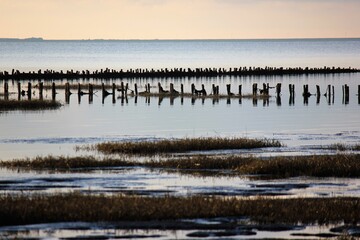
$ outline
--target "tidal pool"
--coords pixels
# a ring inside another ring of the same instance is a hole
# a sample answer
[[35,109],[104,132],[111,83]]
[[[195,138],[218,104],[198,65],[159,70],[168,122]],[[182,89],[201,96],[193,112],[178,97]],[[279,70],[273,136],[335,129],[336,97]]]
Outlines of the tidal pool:
[[227,196],[245,197],[262,196],[287,197],[340,197],[349,196],[356,197],[360,196],[360,180],[353,178],[320,178],[302,177],[282,179],[267,180],[260,180],[245,176],[231,175],[227,176],[216,174],[218,172],[210,172],[213,176],[202,175],[200,171],[194,174],[190,171],[183,172],[158,170],[151,170],[144,168],[111,168],[113,169],[77,171],[65,173],[53,171],[46,171],[38,172],[34,171],[22,172],[1,169],[0,174],[0,194],[11,193],[15,194],[24,193],[30,194],[39,193],[47,194],[64,192],[72,192],[76,191],[91,194],[123,194],[145,196],[163,196],[167,195],[184,196],[196,195]]
[[[266,224],[268,225],[246,223],[246,220],[233,218],[218,218],[216,219],[187,219],[175,221],[156,221],[151,223],[147,222],[117,223],[97,223],[75,222],[48,224],[41,224],[18,226],[0,227],[0,237],[8,239],[110,239],[229,239],[227,238],[236,239],[319,239],[339,237],[345,235],[355,237],[360,236],[360,230],[358,226],[330,225],[325,226],[319,225],[298,225]],[[150,226],[160,226],[162,225],[164,229],[154,229]],[[146,230],[137,228],[147,226]]]

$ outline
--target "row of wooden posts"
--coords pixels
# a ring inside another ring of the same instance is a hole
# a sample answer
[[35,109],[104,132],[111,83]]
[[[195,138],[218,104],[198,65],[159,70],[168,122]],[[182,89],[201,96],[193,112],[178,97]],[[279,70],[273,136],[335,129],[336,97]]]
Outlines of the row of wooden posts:
[[[109,95],[115,96],[116,91],[121,92],[121,96],[126,96],[130,90],[131,95],[139,96],[137,95],[149,95],[151,87],[149,83],[145,85],[145,91],[141,92],[138,91],[138,87],[136,83],[134,85],[134,90],[129,89],[128,83],[124,84],[122,81],[119,89],[114,82],[112,85],[112,89],[110,92],[106,90],[105,84],[102,82],[102,96],[105,97]],[[257,82],[252,85],[252,95],[255,96],[260,92],[260,95],[269,96],[269,88],[276,88],[276,96],[279,97],[281,93],[281,83],[279,83],[274,87],[270,87],[269,84],[263,84],[263,88],[259,90]],[[170,90],[164,90],[160,82],[158,83],[159,95],[184,95],[184,87],[182,83],[179,91],[175,90],[173,83],[170,83]],[[18,99],[27,95],[28,99],[31,100],[32,92],[32,83],[28,81],[27,90],[22,90],[20,81],[17,84]],[[198,96],[207,96],[208,94],[205,88],[204,84],[202,84],[201,89],[197,89],[193,83],[191,86],[191,95]],[[87,93],[81,89],[81,83],[78,84],[77,94],[80,96],[87,94],[86,95],[94,96],[94,89],[93,84],[89,83]],[[306,98],[312,95],[321,96],[320,86],[316,84],[316,94],[310,94],[308,84],[303,86],[303,97]],[[231,92],[231,84],[226,84],[227,92],[227,96],[242,96],[242,85],[238,85],[238,94]],[[348,100],[349,98],[349,86],[346,84],[342,86],[343,93],[343,97]],[[329,97],[334,96],[334,86],[328,85],[326,92],[324,95]],[[66,99],[69,98],[72,93],[68,81],[65,85],[65,95]],[[219,87],[212,83],[212,96],[219,96]],[[39,98],[43,100],[43,91],[44,87],[43,82],[38,83],[39,93]],[[53,82],[51,86],[52,99],[55,100],[57,95],[55,83]],[[295,96],[295,84],[289,84],[289,88],[290,98]],[[7,81],[4,84],[4,97],[8,96],[9,92],[9,87]],[[360,85],[358,85],[358,95],[360,99]]]

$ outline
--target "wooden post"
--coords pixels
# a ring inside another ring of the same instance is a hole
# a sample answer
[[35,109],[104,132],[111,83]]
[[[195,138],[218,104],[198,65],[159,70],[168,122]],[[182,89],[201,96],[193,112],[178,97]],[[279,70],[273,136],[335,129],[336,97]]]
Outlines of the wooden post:
[[105,92],[106,94],[105,90],[105,86],[103,82],[102,83],[102,104],[104,104],[105,99],[106,95]]
[[318,85],[316,85],[317,92],[317,96],[320,96],[321,94],[320,90],[320,86]]
[[69,98],[67,97],[70,96],[70,89],[68,81],[66,84],[65,82],[65,98]]
[[205,89],[204,84],[202,84],[202,95],[205,96],[207,95],[207,93]]
[[28,100],[31,100],[32,92],[32,86],[31,82],[28,82],[28,92],[27,90],[28,94]]
[[303,90],[304,104],[307,105],[308,103],[308,99],[311,95],[308,89],[308,85],[307,84],[303,86]]
[[7,100],[9,99],[9,95],[8,84],[7,82],[4,82],[4,99]]
[[266,95],[267,93],[267,87],[265,83],[263,83],[263,94]]
[[170,83],[170,94],[173,94],[174,92],[174,87],[173,83]]
[[125,83],[121,82],[121,95],[124,96],[124,84]]
[[78,94],[79,96],[82,95],[81,92],[81,85],[82,84],[78,83]]
[[358,85],[358,95],[360,98],[360,85]]
[[303,87],[303,96],[305,97],[309,97],[309,85],[305,84]]
[[295,84],[289,84],[289,87],[290,97],[293,97],[295,94]]
[[242,94],[242,85],[240,83],[239,88],[239,96],[243,95]]
[[257,83],[254,83],[253,86],[253,92],[252,90],[253,95],[257,95]]
[[158,82],[159,94],[162,94],[164,90],[163,89],[160,82]]
[[191,92],[193,96],[195,93],[195,85],[193,84],[191,84]]
[[182,83],[181,85],[181,95],[185,94],[184,93],[184,87]]
[[227,88],[227,95],[229,96],[233,95],[231,92],[231,84],[227,84],[226,86]]
[[216,94],[219,95],[219,85],[217,85],[216,88]]
[[4,85],[4,95],[7,96],[9,92],[8,91],[8,84],[5,80]]
[[293,91],[293,96],[295,96],[295,84],[293,84],[293,88],[292,93]]
[[134,91],[136,97],[138,94],[137,83],[135,83],[134,86]]
[[39,99],[42,100],[43,98],[43,82],[40,82],[39,85]]
[[90,82],[88,86],[89,95],[93,95],[93,86]]
[[78,104],[81,104],[81,94],[78,94]]
[[331,85],[328,85],[328,90],[327,91],[329,99],[331,96]]
[[127,97],[128,87],[128,83],[126,83],[125,88],[125,94]]
[[21,98],[21,83],[19,82],[17,83],[18,91],[18,100],[22,99]]
[[115,96],[116,96],[115,92],[116,90],[116,86],[114,82],[112,85],[112,103],[115,104],[116,103],[116,99]]
[[281,93],[281,83],[277,83],[276,87],[277,97],[279,97]]
[[89,95],[89,103],[91,104],[93,101],[93,86],[90,82],[88,87]]
[[148,93],[152,92],[151,91],[150,87],[150,83],[147,84],[148,88]]
[[317,88],[316,92],[317,90],[316,97],[317,97],[316,104],[319,104],[320,102],[320,95],[321,97],[320,86],[318,85],[316,85],[316,90]]
[[56,87],[54,81],[52,84],[52,100],[55,101],[56,97]]
[[349,101],[349,87],[346,83],[345,85],[345,102],[348,103]]

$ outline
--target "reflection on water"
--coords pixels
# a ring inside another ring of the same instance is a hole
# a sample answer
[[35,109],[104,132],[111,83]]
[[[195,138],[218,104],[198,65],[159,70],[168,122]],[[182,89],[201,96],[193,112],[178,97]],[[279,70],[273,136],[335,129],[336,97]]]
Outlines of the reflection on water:
[[145,168],[110,168],[101,170],[92,169],[62,173],[54,171],[36,171],[20,172],[14,171],[0,170],[1,175],[0,180],[0,193],[53,193],[79,191],[79,192],[97,194],[97,193],[108,194],[127,194],[145,196],[163,196],[171,194],[177,196],[201,195],[222,196],[235,196],[239,197],[258,196],[299,197],[315,197],[360,196],[360,179],[332,178],[318,178],[302,177],[286,179],[270,180],[256,180],[252,178],[238,176],[223,172],[220,172],[214,177],[209,176],[209,172],[201,172],[184,171],[180,173],[176,171],[149,170]]
[[[144,222],[126,223],[122,222],[118,223],[94,223],[78,222],[39,224],[19,226],[0,227],[0,237],[8,239],[34,239],[101,239],[192,239],[196,238],[201,239],[230,239],[300,239],[309,238],[313,239],[345,236],[350,237],[351,236],[355,237],[359,235],[360,229],[356,226],[328,225],[324,226],[320,225],[296,225],[274,224],[254,224],[248,223],[242,218],[216,218],[214,219],[187,219],[176,221],[169,220],[165,222],[160,222],[152,221],[152,226],[162,226],[162,229],[153,229],[148,222]],[[220,224],[222,227],[226,226],[226,229],[220,228]],[[145,225],[147,229],[140,229],[144,227]]]
[[[15,112],[0,112],[0,159],[9,159],[51,154],[56,155],[81,155],[94,153],[74,151],[75,145],[90,144],[106,141],[137,141],[167,138],[226,136],[278,139],[287,146],[275,149],[235,150],[211,152],[211,154],[233,154],[262,156],[337,153],[322,147],[333,143],[356,144],[360,142],[360,106],[359,85],[360,73],[350,74],[231,77],[200,78],[130,79],[84,79],[79,82],[120,86],[121,82],[128,83],[130,90],[134,90],[136,82],[139,92],[158,92],[158,82],[166,90],[173,88],[178,91],[182,88],[189,94],[193,83],[196,90],[206,90],[207,95],[217,92],[221,95],[232,95],[224,98],[206,97],[164,97],[124,96],[118,91],[105,97],[100,88],[94,90],[94,94],[77,94],[78,89],[72,89],[74,94],[66,96],[64,89],[60,89],[67,81],[56,81],[56,92],[48,87],[40,94],[37,81],[31,81],[32,87],[31,94],[27,94],[28,82],[21,81],[18,95],[18,82],[9,81],[9,99],[57,99],[65,105],[60,109],[52,111]],[[322,65],[359,68],[360,39],[324,39],[317,40],[185,41],[74,41],[0,42],[0,71],[15,69],[22,71],[35,71],[48,68],[57,70],[74,69],[125,68],[221,67],[226,68],[244,66],[324,67]],[[110,194],[135,194],[143,196],[183,195],[250,196],[307,197],[360,196],[360,183],[359,179],[317,178],[298,178],[271,180],[256,180],[232,175],[219,177],[199,177],[186,173],[151,171],[145,168],[114,168],[110,169],[63,173],[55,172],[19,172],[0,169],[0,193],[57,193],[73,191]],[[155,238],[159,239],[207,237],[214,238],[303,238],[310,234],[317,238],[319,233],[339,234],[328,227],[292,226],[286,230],[275,232],[258,226],[242,232],[243,226],[228,231],[196,229],[171,231],[151,230],[129,230],[111,224],[60,223],[25,226],[0,227],[0,238],[12,239],[27,238],[103,238]],[[242,98],[235,95],[253,95],[253,84],[264,87],[255,91],[258,95],[265,90],[269,90],[270,98]],[[213,224],[215,220],[200,219],[191,221],[206,225]],[[3,93],[4,82],[0,80],[0,94]],[[351,229],[350,233],[360,234],[360,229]],[[280,82],[282,86],[281,95],[278,88]],[[74,85],[79,81],[68,81]],[[113,93],[109,86],[106,91]],[[50,80],[44,85],[52,85]],[[235,219],[239,223],[245,219]]]
[[[192,83],[199,90],[202,85],[211,93],[212,85],[219,86],[219,94],[227,95],[227,85],[231,83],[231,92],[237,93],[237,86],[241,85],[242,96],[252,94],[253,84],[269,83],[270,98],[241,98],[235,95],[230,98],[198,97],[157,97],[131,96],[123,97],[119,91],[103,99],[101,90],[94,89],[94,94],[91,99],[86,95],[71,94],[66,100],[64,89],[57,89],[56,99],[65,104],[60,110],[35,112],[6,112],[0,113],[1,134],[0,139],[0,150],[3,159],[29,155],[22,150],[26,148],[30,155],[53,153],[74,154],[72,147],[78,144],[127,139],[195,137],[202,136],[238,136],[242,137],[273,138],[289,135],[284,141],[287,146],[322,145],[337,143],[354,144],[359,142],[360,116],[357,92],[360,74],[350,74],[286,76],[221,77],[217,78],[141,79],[121,79],[106,81],[106,85],[128,83],[131,89],[136,82],[139,93],[148,89],[153,93],[158,92],[158,82],[167,90],[172,82],[174,88],[179,90],[182,84],[185,92],[190,92]],[[324,134],[335,137],[305,142],[299,137],[308,134]],[[17,83],[9,81],[9,92],[17,92]],[[52,99],[51,89],[44,88],[43,98]],[[343,87],[346,83],[349,88],[348,99],[343,99]],[[81,81],[86,84],[90,82],[101,85],[101,80],[91,79]],[[303,85],[308,85],[309,95],[303,96]],[[278,83],[282,84],[281,94],[275,93]],[[350,136],[338,138],[339,133]],[[15,93],[9,98],[18,98]],[[64,85],[66,81],[55,83]],[[38,90],[34,89],[36,99]],[[328,90],[330,84],[332,91]]]

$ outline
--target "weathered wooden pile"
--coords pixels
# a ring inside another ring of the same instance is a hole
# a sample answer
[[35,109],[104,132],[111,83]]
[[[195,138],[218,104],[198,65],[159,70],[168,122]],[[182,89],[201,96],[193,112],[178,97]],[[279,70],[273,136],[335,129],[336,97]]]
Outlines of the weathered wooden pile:
[[[145,91],[138,91],[138,87],[137,83],[134,83],[134,88],[130,89],[128,83],[121,82],[119,87],[114,83],[110,86],[106,86],[103,82],[100,86],[96,85],[96,88],[101,89],[101,95],[103,100],[111,94],[115,102],[116,92],[120,94],[119,98],[126,98],[128,95],[137,97],[138,96],[142,96],[146,97],[157,96],[162,98],[167,97],[174,97],[178,96],[196,98],[237,98],[241,100],[243,98],[252,98],[253,100],[270,98],[269,90],[275,87],[276,98],[277,103],[281,103],[281,99],[282,83],[277,83],[274,87],[270,87],[268,83],[267,84],[263,83],[262,88],[258,88],[258,83],[253,83],[252,88],[252,94],[242,94],[242,84],[238,85],[238,93],[231,92],[231,84],[226,84],[226,94],[220,94],[219,85],[212,84],[211,90],[208,94],[203,83],[200,88],[196,88],[195,84],[191,84],[191,92],[184,92],[184,85],[180,83],[180,91],[176,90],[171,82],[169,90],[164,89],[160,82],[157,84],[158,90],[157,92],[151,92],[151,87],[150,83],[145,84]],[[94,84],[89,83],[86,91],[83,86],[79,82],[74,93],[70,90],[75,88],[67,81],[64,86],[58,86],[65,90],[65,101],[69,103],[71,94],[77,94],[80,100],[83,95],[89,95],[89,102],[93,102],[94,88]],[[17,94],[19,101],[22,97],[26,97],[29,101],[35,93],[31,82],[28,83],[25,89],[22,89],[20,82],[17,82]],[[302,95],[304,99],[304,104],[308,104],[308,99],[313,95],[317,97],[317,103],[319,103],[321,95],[320,86],[316,84],[316,93],[310,93],[308,84],[305,85],[303,85],[303,91]],[[334,102],[335,88],[334,86],[328,85],[326,91],[323,95],[327,97],[329,103]],[[342,86],[343,98],[343,103],[348,104],[350,97],[350,91],[349,86],[346,84]],[[295,101],[295,84],[289,84],[289,101],[290,105],[293,105]],[[51,96],[52,100],[56,100],[57,90],[55,82],[52,82],[50,86],[46,84],[46,88],[51,88]],[[39,95],[39,99],[43,100],[44,82],[40,82],[34,87],[38,89]],[[8,82],[4,80],[4,99],[8,99],[10,95]],[[357,94],[360,104],[360,85],[358,85],[358,94]]]
[[312,74],[324,74],[347,73],[360,72],[360,69],[352,68],[329,67],[325,66],[322,68],[304,68],[298,67],[294,68],[274,67],[247,67],[231,68],[227,69],[223,68],[198,68],[194,69],[188,68],[176,68],[170,69],[166,68],[162,69],[140,69],[142,68],[123,70],[124,69],[118,70],[108,68],[94,71],[86,70],[77,71],[73,70],[61,71],[50,70],[48,69],[44,71],[43,70],[24,72],[14,69],[10,72],[6,71],[0,71],[0,80],[51,80],[76,79],[88,79],[92,78],[103,79],[128,78],[158,78],[181,77],[208,77],[231,76],[241,76],[264,75],[289,75]]

